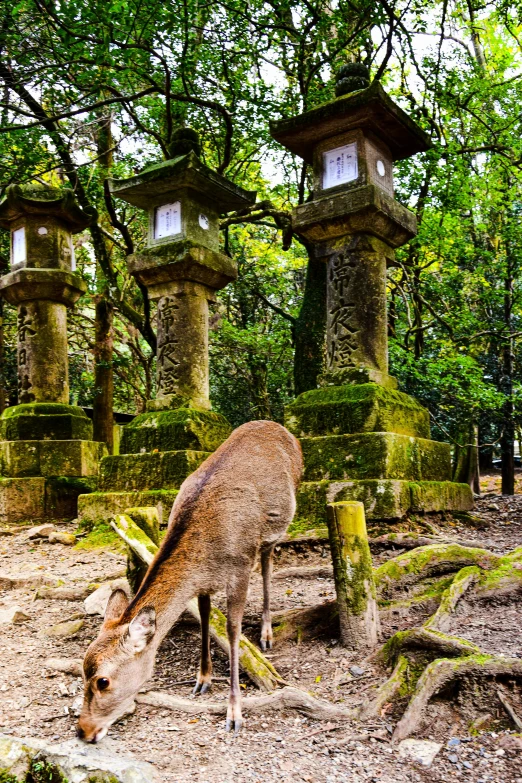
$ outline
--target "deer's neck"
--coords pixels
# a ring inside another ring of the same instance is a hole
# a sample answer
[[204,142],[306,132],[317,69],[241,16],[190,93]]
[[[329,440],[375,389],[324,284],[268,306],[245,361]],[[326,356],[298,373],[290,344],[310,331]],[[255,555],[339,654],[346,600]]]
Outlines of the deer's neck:
[[160,550],[145,577],[136,595],[127,610],[129,620],[138,614],[141,609],[147,606],[154,607],[156,614],[156,629],[155,640],[158,646],[184,610],[188,602],[197,593],[198,589],[194,576],[194,565],[184,553],[176,553],[176,557],[161,558],[162,551]]

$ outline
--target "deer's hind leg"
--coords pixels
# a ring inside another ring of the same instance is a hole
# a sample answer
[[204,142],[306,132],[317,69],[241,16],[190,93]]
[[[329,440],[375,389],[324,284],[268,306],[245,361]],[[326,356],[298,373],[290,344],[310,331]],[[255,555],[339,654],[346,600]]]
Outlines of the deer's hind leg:
[[260,643],[261,649],[265,651],[272,648],[273,639],[270,604],[270,594],[272,571],[272,567],[274,544],[266,544],[261,549],[260,555],[263,584],[263,601],[262,624]]
[[248,591],[250,568],[245,568],[245,571],[232,578],[227,587],[227,631],[230,647],[230,680],[231,684],[225,730],[229,732],[232,728],[237,735],[242,726],[241,699],[239,677],[239,646],[241,634],[241,624]]
[[201,627],[201,649],[200,668],[198,673],[196,685],[193,690],[193,695],[206,693],[211,688],[212,674],[212,666],[210,650],[210,643],[209,622],[211,607],[211,600],[210,595],[198,595],[198,606],[200,615]]

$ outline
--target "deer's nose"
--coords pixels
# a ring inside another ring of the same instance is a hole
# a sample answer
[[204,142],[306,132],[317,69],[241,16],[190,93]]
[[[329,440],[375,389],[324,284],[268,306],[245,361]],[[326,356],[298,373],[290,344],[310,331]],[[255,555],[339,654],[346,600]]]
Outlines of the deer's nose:
[[78,726],[77,731],[77,737],[82,740],[86,739],[85,738],[85,733],[82,727],[80,726]]

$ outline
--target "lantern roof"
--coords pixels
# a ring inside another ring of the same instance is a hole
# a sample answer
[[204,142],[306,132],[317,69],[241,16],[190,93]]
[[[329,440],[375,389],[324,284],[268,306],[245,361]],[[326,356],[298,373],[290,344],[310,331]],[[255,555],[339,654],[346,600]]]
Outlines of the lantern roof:
[[113,179],[109,181],[110,190],[113,195],[143,209],[149,209],[167,201],[182,189],[187,189],[211,202],[219,213],[223,213],[243,209],[255,203],[256,191],[248,191],[240,187],[202,163],[195,151],[191,149],[188,153],[160,163],[150,165],[137,175],[128,179],[120,180]]
[[9,230],[12,222],[24,216],[32,216],[53,217],[65,224],[72,233],[77,233],[88,227],[92,221],[92,216],[83,211],[77,204],[74,193],[71,189],[50,187],[39,184],[27,184],[23,185],[13,184],[6,189],[6,196],[0,204],[0,226]]
[[313,163],[313,150],[318,143],[328,138],[353,130],[360,129],[373,135],[386,144],[390,150],[393,160],[401,160],[431,148],[430,138],[387,94],[378,82],[374,82],[366,88],[343,94],[300,115],[270,123],[270,132],[274,139],[307,162]]

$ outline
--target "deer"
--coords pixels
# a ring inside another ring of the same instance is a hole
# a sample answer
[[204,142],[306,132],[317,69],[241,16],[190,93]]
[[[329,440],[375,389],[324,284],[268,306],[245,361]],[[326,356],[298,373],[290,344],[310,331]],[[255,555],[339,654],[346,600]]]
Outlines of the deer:
[[78,736],[86,742],[98,743],[118,719],[134,710],[134,697],[152,675],[158,648],[191,599],[197,597],[201,623],[201,655],[193,695],[207,693],[212,683],[209,625],[212,594],[224,589],[226,595],[227,635],[229,640],[230,686],[225,728],[237,734],[243,725],[239,679],[239,647],[242,620],[252,570],[258,557],[261,565],[263,594],[261,649],[271,648],[273,639],[270,608],[270,586],[274,548],[284,536],[296,510],[296,493],[304,467],[301,448],[296,438],[281,425],[271,421],[254,421],[241,426],[183,482],[172,507],[166,534],[133,599],[122,589],[116,589],[109,598],[99,635],[88,647],[83,662],[84,700],[78,723]]

